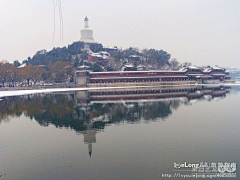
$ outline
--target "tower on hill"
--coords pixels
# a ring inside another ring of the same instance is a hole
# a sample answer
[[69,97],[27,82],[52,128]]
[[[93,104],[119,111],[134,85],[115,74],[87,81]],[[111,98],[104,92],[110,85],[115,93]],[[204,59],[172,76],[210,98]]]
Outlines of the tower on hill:
[[94,41],[93,34],[93,30],[89,29],[89,26],[88,21],[89,21],[87,17],[85,17],[84,22],[84,29],[81,30],[81,36],[80,41],[82,41],[86,43],[97,43]]

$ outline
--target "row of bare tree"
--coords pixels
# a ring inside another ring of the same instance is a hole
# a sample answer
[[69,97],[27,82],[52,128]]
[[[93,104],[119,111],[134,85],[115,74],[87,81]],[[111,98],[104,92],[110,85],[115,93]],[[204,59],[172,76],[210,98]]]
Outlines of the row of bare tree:
[[29,64],[23,67],[17,67],[12,64],[8,63],[0,62],[0,82],[1,86],[16,86],[16,84],[26,84],[27,86],[34,85],[35,85],[40,82],[51,83],[58,83],[65,82],[69,81],[73,74],[73,65],[69,62],[58,61],[54,63],[49,62],[47,66],[43,65],[36,65],[36,66]]

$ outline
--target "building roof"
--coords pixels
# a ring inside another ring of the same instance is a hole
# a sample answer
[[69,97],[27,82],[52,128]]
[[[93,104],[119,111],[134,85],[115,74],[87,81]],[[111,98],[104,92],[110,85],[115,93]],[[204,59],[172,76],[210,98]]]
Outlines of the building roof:
[[91,54],[90,55],[90,56],[95,57],[102,58],[103,56],[99,53],[93,53]]
[[163,76],[159,75],[161,76],[150,76],[136,77],[132,76],[132,77],[127,76],[129,77],[100,77],[96,78],[94,77],[89,79],[94,80],[99,80],[104,79],[102,80],[109,79],[141,79],[145,78],[143,79],[150,78],[175,78],[177,77],[186,78],[189,76]]
[[132,67],[130,68],[134,67],[132,64],[127,64],[122,67]]
[[188,66],[189,69],[201,69],[199,67],[192,65],[194,66]]
[[26,65],[26,63],[23,63],[23,64],[17,67],[17,68],[21,69],[19,68],[24,68]]
[[103,46],[104,49],[114,50],[118,50],[118,48],[117,47],[113,47]]
[[204,69],[203,72],[208,73],[206,72],[211,72],[212,71],[212,67],[208,67]]
[[188,76],[202,76],[204,74],[188,74]]
[[137,68],[145,67],[147,66],[142,65],[138,65]]
[[137,55],[131,55],[128,57],[136,58],[140,56]]
[[225,68],[220,67],[216,65],[212,68],[215,70],[225,70]]
[[78,66],[78,69],[85,69],[89,68],[89,66],[83,65],[82,66]]
[[110,55],[108,52],[104,51],[99,51],[100,54],[106,55]]
[[117,74],[121,73],[122,74],[127,73],[125,74],[130,73],[148,73],[148,74],[160,72],[167,72],[171,73],[176,72],[180,72],[178,71],[169,71],[165,70],[165,71],[161,70],[157,70],[151,71],[153,70],[149,71],[112,71],[98,72],[91,72],[91,74]]

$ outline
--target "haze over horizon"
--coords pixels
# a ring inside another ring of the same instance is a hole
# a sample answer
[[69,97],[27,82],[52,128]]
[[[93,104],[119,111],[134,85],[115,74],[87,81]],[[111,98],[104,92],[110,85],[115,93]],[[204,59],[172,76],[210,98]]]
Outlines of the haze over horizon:
[[90,28],[93,29],[93,36],[96,41],[107,46],[116,46],[124,48],[135,47],[142,49],[147,48],[163,49],[172,55],[172,58],[176,58],[181,62],[190,62],[198,66],[207,65],[217,65],[225,67],[232,67],[240,68],[239,58],[240,46],[240,1],[236,0],[213,0],[209,1],[197,0],[193,1],[189,0],[180,1],[176,0],[151,0],[147,1],[139,0],[135,0],[129,1],[125,0],[115,2],[108,0],[99,1],[95,0],[88,1],[68,0],[69,1],[61,0],[64,26],[64,37],[63,42],[60,42],[60,28],[58,10],[56,13],[56,32],[53,44],[52,41],[54,25],[53,20],[53,2],[48,0],[35,1],[25,0],[0,0],[0,60],[6,60],[10,62],[17,60],[21,61],[30,56],[31,57],[38,51],[43,49],[50,50],[54,47],[61,47],[66,46],[80,39],[80,30],[83,28],[85,16],[88,16]]

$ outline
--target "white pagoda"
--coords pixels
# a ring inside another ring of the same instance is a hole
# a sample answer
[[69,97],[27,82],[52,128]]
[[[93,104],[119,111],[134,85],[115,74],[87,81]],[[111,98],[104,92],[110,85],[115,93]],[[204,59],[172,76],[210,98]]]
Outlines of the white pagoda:
[[84,29],[81,30],[81,36],[80,41],[82,41],[86,43],[97,43],[94,41],[93,34],[93,30],[89,29],[89,26],[88,21],[89,21],[87,17],[85,17],[84,22]]

